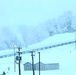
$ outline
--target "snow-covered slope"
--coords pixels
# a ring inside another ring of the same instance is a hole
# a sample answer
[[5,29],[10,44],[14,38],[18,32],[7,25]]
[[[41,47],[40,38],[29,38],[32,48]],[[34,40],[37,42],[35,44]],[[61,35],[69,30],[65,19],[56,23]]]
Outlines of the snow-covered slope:
[[36,44],[34,44],[28,47],[31,48],[38,48],[52,45],[59,44],[72,41],[75,41],[75,33],[66,33],[62,34],[58,34],[50,37]]
[[[53,48],[51,48],[44,50],[40,51],[41,57],[41,62],[46,63],[59,63],[59,70],[51,71],[52,70],[48,71],[41,71],[41,75],[51,74],[52,75],[76,75],[76,70],[75,72],[76,64],[76,56],[75,43],[71,44],[66,45]],[[75,34],[73,33],[68,33],[64,34],[61,34],[50,37],[47,39],[41,42],[27,47],[28,48],[24,48],[20,51],[24,51],[29,49],[30,50],[37,48],[48,46],[48,45],[52,45],[61,43],[65,42],[74,41],[75,39]],[[7,68],[10,67],[10,71],[8,71],[7,75],[17,75],[18,73],[18,64],[16,64],[16,72],[14,72],[14,57],[12,56],[13,57],[1,58],[0,59],[0,73],[2,73],[2,71],[6,71],[7,73]],[[32,75],[32,72],[25,71],[24,73],[23,64],[27,62],[31,62],[32,61],[31,58],[31,54],[29,53],[27,54],[20,55],[22,56],[21,69],[22,73],[21,71],[22,75],[28,74],[26,75]],[[12,48],[11,50],[7,50],[6,52],[4,51],[0,51],[0,53],[1,55],[6,54],[12,53],[14,52]],[[38,54],[39,53],[35,52],[34,63],[37,63],[39,61],[38,58]],[[34,72],[37,74],[35,75],[38,75],[38,71]]]

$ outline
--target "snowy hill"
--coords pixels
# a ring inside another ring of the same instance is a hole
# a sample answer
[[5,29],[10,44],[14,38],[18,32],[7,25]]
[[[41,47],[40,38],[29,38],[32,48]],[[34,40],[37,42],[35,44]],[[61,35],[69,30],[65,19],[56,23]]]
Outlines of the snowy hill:
[[53,36],[57,34],[61,34],[70,32],[72,33],[76,31],[75,27],[76,29],[76,19],[72,12],[70,11],[68,11],[64,13],[56,19],[48,20],[47,20],[43,23],[41,23],[35,26],[21,25],[23,24],[19,25],[15,26],[17,25],[14,26],[10,25],[6,25],[3,27],[4,26],[0,26],[0,49],[5,49],[12,48],[13,45],[21,46],[22,47],[26,47],[26,46],[34,44],[42,41],[47,38],[51,36]]
[[[75,72],[76,64],[76,60],[75,62],[76,56],[75,43],[70,44],[66,45],[53,48],[51,48],[44,50],[40,51],[41,57],[41,62],[46,63],[59,63],[59,70],[51,71],[53,70],[45,71],[41,71],[41,75],[46,75],[46,74],[50,75],[48,74],[55,75],[76,75],[76,70]],[[31,45],[26,48],[23,48],[21,51],[31,50],[36,48],[40,48],[43,47],[57,44],[71,41],[75,41],[75,34],[73,33],[68,33],[64,34],[61,34],[50,37],[47,39],[39,43]],[[6,73],[9,66],[10,68],[10,69],[7,74],[8,75],[17,75],[18,73],[18,64],[16,64],[16,72],[14,72],[14,57],[12,56],[13,57],[0,58],[0,66],[1,70],[0,68],[0,73],[2,73],[2,71],[6,71]],[[25,54],[20,55],[22,56],[21,69],[21,71],[22,75],[28,74],[26,75],[32,75],[32,72],[31,71],[27,72],[29,71],[24,71],[24,67],[23,64],[27,62],[31,62],[32,61],[31,58],[31,54],[29,53]],[[0,51],[0,55],[1,55],[7,54],[14,53],[13,49],[9,50],[4,51],[6,50],[3,51]],[[34,63],[37,63],[39,61],[38,58],[38,54],[39,53],[35,52]],[[36,75],[38,75],[38,71],[35,71]],[[17,52],[17,49],[16,50]]]
[[66,33],[62,34],[58,34],[50,37],[36,44],[34,44],[28,47],[31,48],[38,48],[47,46],[59,44],[72,41],[75,41],[75,33]]

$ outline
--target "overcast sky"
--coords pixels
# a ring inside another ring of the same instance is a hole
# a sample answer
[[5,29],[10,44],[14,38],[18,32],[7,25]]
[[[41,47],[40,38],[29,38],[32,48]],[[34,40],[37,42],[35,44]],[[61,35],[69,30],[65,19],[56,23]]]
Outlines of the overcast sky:
[[76,16],[76,0],[0,0],[0,26],[5,25],[14,25],[12,26],[17,25],[37,25],[44,22],[49,19],[56,18],[60,15],[67,11],[73,11],[73,15],[74,13]]

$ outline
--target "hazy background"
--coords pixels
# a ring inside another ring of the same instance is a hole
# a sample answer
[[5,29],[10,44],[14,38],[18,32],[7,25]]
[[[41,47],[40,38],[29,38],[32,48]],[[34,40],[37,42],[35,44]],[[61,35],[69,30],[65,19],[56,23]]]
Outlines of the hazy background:
[[10,25],[14,26],[19,25],[39,25],[39,24],[44,22],[49,19],[57,18],[62,14],[67,11],[72,11],[75,16],[76,14],[76,0],[0,0],[0,26]]
[[56,34],[60,34],[68,32],[68,33],[73,32],[75,32],[76,30],[76,0],[0,0],[0,49],[12,48],[13,45],[15,45],[23,47],[27,47],[28,45],[40,42],[45,39]]

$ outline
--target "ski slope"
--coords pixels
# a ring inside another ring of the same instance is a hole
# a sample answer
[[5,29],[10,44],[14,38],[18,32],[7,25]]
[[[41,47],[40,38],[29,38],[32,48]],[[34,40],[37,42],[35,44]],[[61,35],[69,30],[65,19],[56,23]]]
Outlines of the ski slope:
[[[76,57],[76,54],[75,43],[70,44],[61,46],[60,46],[53,48],[45,49],[40,51],[41,57],[41,62],[46,63],[44,64],[49,63],[59,63],[59,70],[55,70],[41,71],[41,75],[50,75],[48,74],[55,75],[76,75],[76,70],[75,72],[76,66],[76,59],[75,61]],[[22,51],[31,50],[37,48],[35,49],[39,48],[52,45],[63,43],[73,41],[75,41],[75,34],[73,33],[64,33],[66,34],[61,34],[55,35],[44,40],[43,41],[36,44],[34,44],[30,46],[29,46],[26,48],[22,48],[21,52]],[[2,58],[0,58],[0,75],[4,70],[7,74],[5,75],[18,75],[18,64],[16,64],[16,72],[14,72],[14,56],[10,57]],[[28,75],[32,75],[32,71],[24,71],[24,67],[23,64],[27,62],[31,62],[32,61],[31,58],[31,54],[29,53],[25,54],[20,55],[22,56],[21,67],[21,74],[23,75],[27,74]],[[9,50],[4,50],[2,51],[1,49],[0,54],[1,55],[7,54],[14,53],[14,49],[7,49]],[[34,61],[34,63],[37,63],[39,61],[38,58],[38,52],[35,52]],[[35,75],[38,75],[38,71],[35,71]],[[8,72],[8,68],[10,67],[10,69]],[[15,51],[17,52],[17,48]]]

